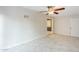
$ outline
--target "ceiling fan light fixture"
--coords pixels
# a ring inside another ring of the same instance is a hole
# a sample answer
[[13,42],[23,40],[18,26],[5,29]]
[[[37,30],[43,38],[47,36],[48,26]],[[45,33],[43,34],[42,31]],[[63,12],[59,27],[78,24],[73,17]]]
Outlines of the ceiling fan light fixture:
[[52,10],[51,12],[47,12],[50,14],[54,14]]

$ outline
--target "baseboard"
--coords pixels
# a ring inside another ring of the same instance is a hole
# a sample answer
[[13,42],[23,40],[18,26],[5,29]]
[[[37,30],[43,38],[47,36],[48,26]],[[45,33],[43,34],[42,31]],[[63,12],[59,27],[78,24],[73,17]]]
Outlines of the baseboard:
[[0,50],[4,50],[9,49],[14,47],[19,46],[23,44],[28,43],[39,38],[45,37],[47,34],[43,34],[39,36],[35,36],[34,38],[31,38],[31,40],[26,41],[18,43],[11,45],[8,46],[1,49]]
[[53,33],[55,34],[62,35],[66,36],[73,37],[79,38],[78,36],[69,35],[65,34]]

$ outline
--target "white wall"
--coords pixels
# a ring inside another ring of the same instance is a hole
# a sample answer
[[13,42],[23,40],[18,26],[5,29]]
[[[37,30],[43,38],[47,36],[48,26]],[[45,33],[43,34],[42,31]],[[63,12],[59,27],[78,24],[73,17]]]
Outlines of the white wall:
[[79,37],[79,17],[75,16],[58,16],[60,17],[55,17],[54,20],[54,32],[58,34],[67,35],[72,36]]
[[[46,17],[43,15],[36,13],[33,11],[26,9],[25,9],[21,7],[0,7],[2,10],[3,8],[3,12],[2,12],[4,16],[4,20],[3,24],[4,22],[3,29],[3,48],[9,48],[23,43],[28,42],[34,39],[38,39],[37,38],[45,35],[46,33]],[[28,18],[24,18],[24,15],[28,15],[30,17]]]
[[58,34],[66,35],[70,35],[70,18],[68,17],[64,17],[60,16],[62,17],[55,17],[54,20],[54,32]]
[[71,20],[71,36],[79,37],[79,17],[75,16],[77,17],[72,17]]
[[4,15],[2,13],[2,8],[0,8],[0,48],[3,48],[2,44],[3,46],[3,28],[4,22],[3,24],[4,19]]

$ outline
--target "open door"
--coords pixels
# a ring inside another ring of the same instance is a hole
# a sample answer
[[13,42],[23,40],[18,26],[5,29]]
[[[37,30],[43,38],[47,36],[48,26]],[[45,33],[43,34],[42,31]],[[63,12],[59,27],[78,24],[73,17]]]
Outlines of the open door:
[[48,17],[47,22],[47,30],[48,34],[52,34],[52,19],[49,19]]

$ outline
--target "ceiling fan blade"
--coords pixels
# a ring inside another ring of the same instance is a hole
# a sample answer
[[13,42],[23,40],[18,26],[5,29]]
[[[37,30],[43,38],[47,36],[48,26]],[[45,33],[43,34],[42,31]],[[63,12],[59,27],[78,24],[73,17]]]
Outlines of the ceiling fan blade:
[[52,8],[52,6],[47,6],[47,8]]
[[47,8],[54,8],[56,6],[47,6]]
[[52,12],[55,14],[60,14],[57,12]]
[[46,15],[49,15],[49,13],[46,13]]
[[60,9],[55,9],[54,11],[64,10],[66,8],[58,8]]

